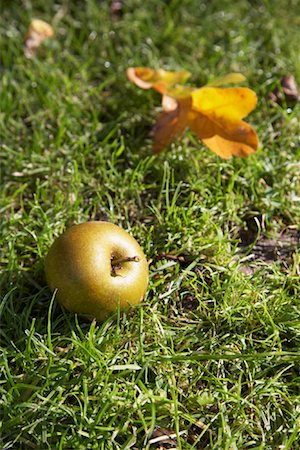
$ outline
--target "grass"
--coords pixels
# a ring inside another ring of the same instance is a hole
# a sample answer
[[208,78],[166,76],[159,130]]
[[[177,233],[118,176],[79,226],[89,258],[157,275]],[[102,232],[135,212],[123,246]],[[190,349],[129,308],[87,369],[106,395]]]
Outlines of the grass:
[[[1,373],[1,449],[157,449],[159,434],[170,434],[177,449],[299,449],[300,433],[300,323],[299,252],[294,246],[286,260],[254,260],[255,270],[247,277],[242,270],[249,256],[239,246],[241,231],[276,240],[287,230],[299,230],[300,177],[299,172],[299,104],[271,107],[265,98],[284,74],[293,74],[299,83],[299,5],[297,1],[210,1],[125,1],[122,18],[110,17],[110,2],[3,1],[1,24],[1,222]],[[150,262],[150,286],[143,305],[100,323],[88,323],[63,311],[48,291],[43,272],[43,259],[53,240],[71,224],[89,220],[107,219],[131,231],[143,247]],[[249,119],[260,135],[261,149],[248,159],[219,160],[189,133],[166,153],[153,157],[148,133],[159,106],[159,96],[153,92],[140,90],[125,80],[126,67],[142,65],[192,71],[192,84],[201,85],[213,77],[235,70],[243,72],[259,97],[259,105]],[[55,22],[56,37],[43,45],[35,59],[27,60],[23,53],[23,38],[32,16]],[[167,256],[186,255],[183,262]],[[160,448],[169,448],[165,439]]]

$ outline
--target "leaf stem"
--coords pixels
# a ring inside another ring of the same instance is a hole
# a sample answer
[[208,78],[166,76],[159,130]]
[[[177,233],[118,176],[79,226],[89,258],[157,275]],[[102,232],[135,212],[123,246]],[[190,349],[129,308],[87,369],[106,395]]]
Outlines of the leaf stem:
[[125,262],[139,262],[140,260],[141,259],[137,256],[132,256],[134,257],[124,257],[116,259],[114,259],[111,261],[111,265],[113,266],[117,266]]

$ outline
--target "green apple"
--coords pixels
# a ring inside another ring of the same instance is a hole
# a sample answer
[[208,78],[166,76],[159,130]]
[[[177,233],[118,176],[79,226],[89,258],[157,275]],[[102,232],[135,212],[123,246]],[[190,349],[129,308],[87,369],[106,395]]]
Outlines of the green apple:
[[142,249],[136,240],[123,229],[112,223],[100,221],[91,221],[71,227],[53,243],[45,259],[45,272],[48,285],[52,291],[57,290],[57,298],[61,305],[71,312],[86,315],[102,321],[110,314],[119,308],[123,310],[130,306],[141,302],[145,294],[148,284],[148,264]]

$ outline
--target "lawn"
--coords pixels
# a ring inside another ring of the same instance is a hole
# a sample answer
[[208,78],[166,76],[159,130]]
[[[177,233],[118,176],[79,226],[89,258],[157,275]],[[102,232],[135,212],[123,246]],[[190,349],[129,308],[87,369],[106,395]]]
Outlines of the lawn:
[[[267,94],[279,87],[282,75],[293,75],[300,85],[300,6],[297,0],[252,1],[126,0],[120,12],[112,12],[112,1],[24,0],[17,2],[1,0],[1,33],[0,66],[1,81],[0,112],[1,157],[1,386],[1,449],[105,449],[300,449],[300,261],[299,250],[300,222],[300,102],[271,104]],[[142,246],[149,262],[150,284],[143,304],[100,323],[87,321],[60,308],[46,284],[42,263],[53,240],[71,225],[89,220],[110,220],[130,232]],[[150,130],[160,109],[160,95],[153,90],[143,91],[126,80],[126,70],[130,65],[191,71],[191,84],[200,86],[221,75],[236,71],[245,74],[248,86],[258,94],[259,104],[247,119],[259,134],[260,148],[250,157],[223,160],[205,147],[189,130],[160,155],[152,155]],[[24,57],[24,35],[33,16],[54,24],[55,36],[42,44],[34,58]]]

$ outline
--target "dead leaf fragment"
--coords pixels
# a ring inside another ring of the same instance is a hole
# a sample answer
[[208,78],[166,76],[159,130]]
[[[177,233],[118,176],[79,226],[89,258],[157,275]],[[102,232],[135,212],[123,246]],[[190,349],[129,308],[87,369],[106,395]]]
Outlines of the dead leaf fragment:
[[154,444],[158,444],[163,447],[159,447],[161,448],[166,448],[173,447],[177,448],[177,446],[176,433],[172,430],[161,427],[159,427],[159,426],[154,429],[151,440],[150,439],[149,444],[156,445]]
[[300,100],[300,97],[297,85],[294,76],[290,75],[286,75],[281,78],[280,83],[280,88],[276,87],[273,91],[268,94],[268,99],[274,103],[281,105],[284,99],[288,103],[295,103]]
[[295,101],[299,100],[299,93],[296,82],[295,78],[292,76],[284,76],[281,80],[281,84],[287,101]]
[[45,40],[54,37],[54,31],[51,25],[44,21],[39,19],[33,19],[31,22],[25,37],[25,46],[24,53],[27,58],[31,58],[35,56],[39,47]]
[[115,19],[119,19],[122,16],[123,12],[124,5],[123,1],[119,1],[121,0],[117,1],[112,1],[111,5],[110,6],[110,13],[111,17]]

